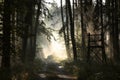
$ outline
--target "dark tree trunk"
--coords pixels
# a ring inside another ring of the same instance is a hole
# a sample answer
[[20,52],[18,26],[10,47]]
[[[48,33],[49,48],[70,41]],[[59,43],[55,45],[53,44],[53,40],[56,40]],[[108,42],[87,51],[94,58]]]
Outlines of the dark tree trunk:
[[86,26],[84,24],[83,14],[84,12],[85,6],[84,6],[82,1],[84,0],[80,0],[80,3],[81,7],[80,5],[81,13],[81,28],[82,40],[82,55],[84,56],[86,52],[85,47],[85,40],[86,28],[85,29]]
[[4,8],[3,23],[3,50],[2,61],[2,65],[3,73],[5,72],[6,73],[8,73],[4,75],[5,74],[3,74],[4,76],[2,77],[4,77],[3,80],[10,80],[10,56],[11,48],[11,44],[10,40],[12,39],[10,39],[11,33],[11,24],[10,26],[11,22],[10,20],[11,18],[10,19],[11,11],[11,0],[4,0]]
[[109,50],[110,53],[109,53],[111,56],[110,55],[111,59],[109,60],[113,61],[113,55],[112,57],[113,53],[113,49],[112,45],[113,46],[112,40],[113,40],[112,33],[111,29],[112,31],[111,27],[112,29],[112,17],[111,13],[112,13],[111,7],[110,3],[111,5],[111,0],[106,0],[107,13],[106,13],[108,16],[108,20],[109,32],[110,34],[109,35],[110,37],[109,42],[108,46],[109,44],[109,48],[110,52]]
[[119,15],[118,16],[119,12],[118,6],[119,2],[120,1],[114,0],[109,0],[111,1],[107,0],[107,5],[109,10],[108,15],[109,24],[110,32],[110,43],[111,41],[110,45],[111,49],[110,47],[110,52],[112,53],[114,60],[114,62],[119,62],[120,57],[119,52],[119,32],[118,21]]
[[34,12],[33,8],[34,4],[33,6],[34,2],[35,1],[31,0],[27,2],[26,1],[27,12],[25,18],[25,24],[23,34],[23,48],[22,59],[24,64],[27,60],[27,62],[32,62],[33,60],[35,55],[33,53],[33,14]]
[[114,47],[114,57],[117,63],[118,62],[119,62],[120,59],[119,48],[120,50],[119,45],[119,34],[118,21],[118,1],[116,0],[114,0],[114,24],[113,31],[114,29],[113,33],[114,31],[113,35],[114,34],[113,38],[114,36],[114,43],[113,41],[114,45],[113,43]]
[[70,0],[66,0],[68,3],[68,8],[70,20],[70,27],[71,39],[73,50],[74,59],[76,62],[77,58],[76,45],[74,32],[74,23],[72,15],[71,3]]
[[[65,25],[64,18],[63,5],[62,1],[63,2],[62,0],[61,1],[61,17],[62,21],[63,33],[65,45],[67,53],[68,58],[70,57],[69,53],[70,54],[68,50],[67,39],[66,28],[64,27],[69,27]],[[67,22],[66,24],[68,24]],[[66,14],[66,16],[67,16],[67,15]]]
[[35,57],[36,51],[36,45],[37,47],[36,43],[37,35],[37,31],[39,24],[39,18],[41,14],[40,10],[41,8],[41,0],[39,0],[39,2],[37,4],[38,7],[36,17],[35,25],[35,29],[34,34],[35,34],[34,39],[34,46],[33,49],[34,47],[33,53]]
[[105,47],[104,43],[105,45],[104,38],[104,31],[103,18],[103,7],[102,0],[100,0],[100,8],[101,6],[100,12],[101,16],[100,14],[101,22],[101,33],[102,45],[102,59],[103,63],[106,63],[106,56],[105,51]]
[[[11,25],[12,23],[11,29],[12,27],[11,36],[12,40],[11,38],[12,41],[11,42],[12,47],[11,45],[12,52],[11,50],[13,56],[15,57],[11,59],[15,61],[16,49],[16,30],[15,32],[16,28],[16,24],[15,26],[16,22],[16,19],[15,21],[16,16],[15,12],[16,14],[16,12],[15,8],[12,6],[13,9],[11,19],[12,20],[11,23],[12,21]],[[13,4],[13,1],[12,2]]]
[[32,63],[35,57],[35,55],[33,51],[34,47],[33,49],[34,45],[33,47],[34,42],[33,37],[34,36],[33,31],[34,30],[33,23],[34,7],[34,1],[33,0],[29,0],[27,3],[27,7],[28,11],[27,9],[26,21],[25,19],[27,26],[26,24],[27,29],[25,30],[28,30],[27,39],[26,53],[26,61],[31,63],[31,61]]
[[65,11],[66,15],[66,25],[65,23],[66,29],[65,28],[66,33],[65,31],[66,35],[66,43],[67,53],[70,60],[71,58],[70,45],[70,30],[69,26],[70,28],[69,23],[69,19],[68,21],[69,17],[68,13],[69,15],[68,10],[68,6],[67,8],[68,4],[66,0],[65,2],[66,6],[66,13]]
[[[23,38],[22,38],[22,49],[23,51],[22,51],[22,56],[21,56],[23,63],[25,63],[26,60],[26,49],[27,49],[27,42],[28,42],[28,29],[29,29],[29,27],[27,23],[26,26],[24,26],[25,27],[23,31]],[[28,19],[25,20],[25,24]],[[28,15],[28,14],[27,14]],[[28,17],[29,17],[29,16]],[[26,18],[26,17],[25,17]]]
[[10,50],[11,46],[10,39],[11,31],[11,27],[10,23],[11,25],[10,20],[10,13],[11,15],[10,6],[10,2],[12,1],[8,0],[5,0],[4,3],[4,10],[3,23],[3,50],[2,63],[2,67],[5,68],[10,68],[10,52],[11,48]]
[[115,34],[114,29],[114,0],[111,0],[111,11],[112,9],[111,16],[111,26],[112,24],[111,29],[111,39],[112,43],[111,41],[113,52],[114,57],[113,55],[114,59],[115,61],[115,43],[114,39],[115,41],[114,36],[115,35],[114,32]]

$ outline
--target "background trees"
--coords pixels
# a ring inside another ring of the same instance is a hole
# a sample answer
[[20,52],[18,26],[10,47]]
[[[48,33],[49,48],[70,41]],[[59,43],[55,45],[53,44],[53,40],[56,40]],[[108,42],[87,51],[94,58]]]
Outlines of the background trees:
[[[1,65],[1,69],[5,69],[5,74],[3,74],[3,79],[6,80],[10,80],[11,73],[9,72],[12,72],[7,70],[9,70],[14,66],[18,64],[26,65],[31,64],[34,60],[36,52],[36,37],[38,33],[38,28],[42,25],[44,24],[42,20],[40,20],[40,15],[49,16],[45,14],[49,13],[47,11],[47,7],[43,4],[45,4],[44,0],[10,0],[6,0],[4,1],[0,1],[0,20],[1,24],[0,25],[0,53],[2,58]],[[46,34],[45,30],[47,31],[45,27],[44,29],[44,26],[41,27],[43,28],[41,32]],[[9,78],[6,77],[9,76]],[[7,74],[8,72],[8,76]]]
[[[69,59],[70,60],[74,59],[75,63],[76,62],[80,60],[80,62],[84,62],[87,60],[88,62],[100,64],[105,62],[106,63],[110,64],[110,63],[118,65],[120,60],[120,26],[120,1],[118,0],[69,0],[65,0],[65,5],[63,5],[63,0],[61,0],[61,9],[62,27],[59,32],[59,33],[63,33],[66,48]],[[36,40],[38,33],[42,33],[48,36],[48,37],[52,35],[45,27],[44,28],[45,24],[43,18],[47,17],[51,17],[51,16],[48,9],[45,4],[51,4],[41,0],[1,0],[0,3],[0,48],[1,66],[1,70],[5,70],[3,75],[7,74],[6,73],[6,72],[11,72],[10,69],[17,64],[24,66],[33,64],[34,58],[35,58],[37,45],[36,44]],[[10,73],[8,73],[7,78],[6,76],[6,80],[10,79]]]
[[[115,60],[116,59],[118,59],[119,47],[119,33],[118,29],[119,31],[118,25],[119,27],[119,10],[118,12],[119,1],[113,0],[109,1],[105,0],[94,0],[96,1],[88,0],[82,0],[80,1],[76,0],[72,0],[72,2],[70,5],[69,1],[66,1],[66,6],[68,6],[68,7],[64,9],[64,5],[63,8],[67,13],[69,11],[68,15],[70,16],[65,15],[66,19],[66,21],[63,23],[71,23],[70,26],[71,26],[68,31],[67,31],[68,27],[64,25],[64,28],[62,29],[66,30],[66,35],[64,31],[64,35],[67,36],[73,36],[74,34],[74,37],[70,37],[72,38],[67,40],[70,40],[65,42],[67,42],[71,41],[72,47],[73,45],[76,47],[76,51],[75,48],[73,51],[74,58],[78,58],[76,57],[80,54],[84,55],[84,59],[85,61],[85,56],[87,56],[86,51],[89,49],[89,45],[86,44],[90,42],[87,42],[87,34],[90,33],[90,35],[93,35],[93,40],[97,40],[97,36],[96,38],[95,35],[101,36],[101,48],[102,46],[101,50],[98,50],[96,46],[96,50],[92,48],[93,52],[92,50],[91,56],[95,55],[94,54],[94,51],[98,53],[95,53],[95,54],[101,58],[102,58],[106,61],[107,58],[111,59],[112,61],[113,57],[114,59],[116,63],[117,60]],[[93,43],[92,41],[92,45],[96,45],[100,45],[100,42],[97,42]],[[69,31],[73,33],[72,34],[67,34],[67,32],[69,33]],[[79,49],[81,44],[81,50],[82,48],[81,53]],[[78,41],[78,36],[82,39]],[[113,53],[109,52],[109,50],[113,50]],[[72,39],[74,39],[73,42],[75,44],[72,44]],[[83,58],[83,56],[82,56],[77,59]],[[110,55],[113,55],[114,55],[114,57],[112,56],[110,57]],[[114,58],[116,54],[117,55],[116,58]],[[111,49],[109,48],[107,47],[111,47]],[[69,18],[71,21],[68,20]],[[71,16],[69,15],[70,13],[71,15]],[[66,37],[65,41],[67,39]],[[110,42],[109,43],[109,44],[106,43]],[[79,45],[79,46],[75,46],[77,45]],[[99,54],[98,54],[99,52],[101,53]],[[63,10],[62,11],[64,14]],[[114,38],[111,37],[113,36]],[[72,17],[72,21],[71,19]],[[106,40],[107,38],[107,42]],[[110,31],[112,32],[109,32]],[[87,48],[88,46],[88,49]],[[75,53],[74,51],[75,50]],[[101,52],[102,51],[102,54]]]

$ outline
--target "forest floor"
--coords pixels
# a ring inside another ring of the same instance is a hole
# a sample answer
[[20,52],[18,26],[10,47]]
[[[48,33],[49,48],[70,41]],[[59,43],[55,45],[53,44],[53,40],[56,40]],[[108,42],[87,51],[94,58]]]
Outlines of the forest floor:
[[38,74],[37,77],[36,75],[34,79],[37,80],[77,80],[77,77],[72,75],[61,74],[47,73],[40,73],[42,74]]
[[[43,63],[38,64],[38,63],[35,65],[32,64],[24,67],[18,66],[13,68],[12,71],[13,71],[12,74],[12,80],[120,80],[120,65],[116,65],[104,64],[106,65],[94,64],[90,65],[82,63],[76,65],[73,63],[67,63],[63,64],[55,63],[49,63],[45,64],[47,63],[41,64]],[[7,79],[3,79],[5,78],[7,73],[9,72],[7,71],[5,72],[0,72],[0,80],[9,80]],[[1,69],[0,71],[2,71]]]
[[63,68],[65,67],[56,63],[50,63],[46,65],[41,72],[37,73],[34,77],[34,80],[77,80],[77,76],[76,76],[69,72],[67,72],[65,68]]

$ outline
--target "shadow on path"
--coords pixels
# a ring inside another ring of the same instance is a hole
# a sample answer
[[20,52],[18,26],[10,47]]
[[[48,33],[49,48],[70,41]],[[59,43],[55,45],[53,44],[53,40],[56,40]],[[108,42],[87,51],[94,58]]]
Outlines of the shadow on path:
[[[63,66],[62,66],[58,64],[54,63],[55,64],[47,64],[47,67],[43,67],[47,69],[43,69],[43,71],[35,75],[35,76],[34,80],[77,80],[77,76],[74,76],[73,74],[66,72],[66,71]],[[45,71],[44,72],[44,70],[45,70]]]

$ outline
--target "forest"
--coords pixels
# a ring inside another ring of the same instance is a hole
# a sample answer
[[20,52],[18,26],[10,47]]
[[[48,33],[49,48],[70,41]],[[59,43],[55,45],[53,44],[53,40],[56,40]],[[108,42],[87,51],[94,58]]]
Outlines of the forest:
[[120,0],[0,0],[0,80],[120,80]]

